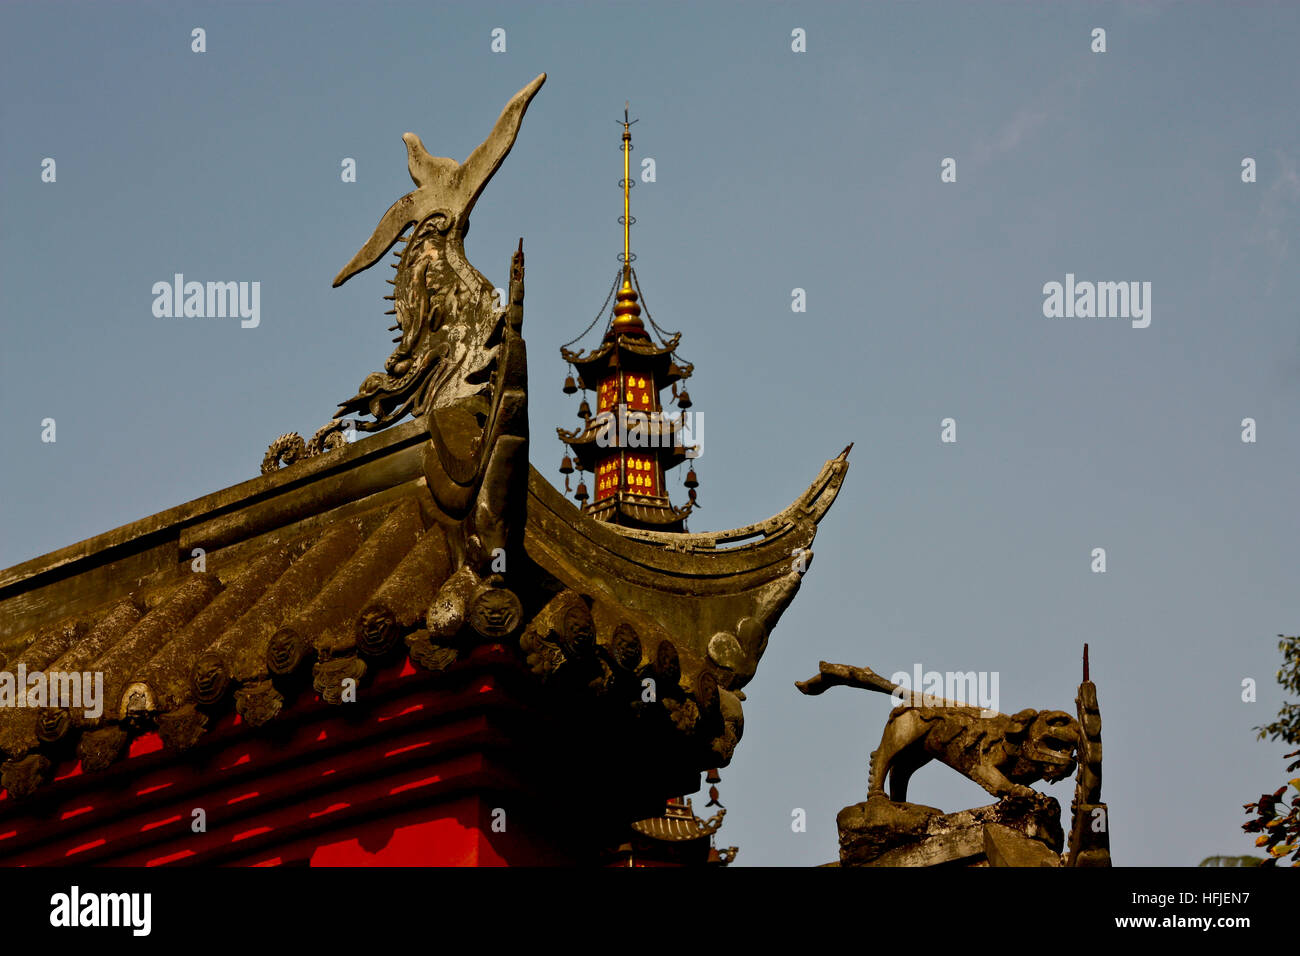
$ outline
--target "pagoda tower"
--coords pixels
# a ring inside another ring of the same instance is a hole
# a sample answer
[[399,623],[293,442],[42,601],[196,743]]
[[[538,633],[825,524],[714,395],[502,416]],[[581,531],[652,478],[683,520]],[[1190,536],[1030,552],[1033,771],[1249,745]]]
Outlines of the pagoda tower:
[[[644,315],[660,341],[656,342],[643,323],[640,289],[630,248],[630,193],[633,183],[630,173],[631,121],[625,109],[622,138],[623,246],[617,296],[600,345],[588,353],[561,348],[561,354],[572,370],[563,387],[566,394],[585,391],[578,413],[584,426],[576,431],[556,428],[561,441],[567,446],[560,470],[566,477],[566,491],[570,491],[568,475],[576,469],[579,473],[577,488],[571,491],[585,515],[617,525],[651,531],[683,532],[687,516],[697,504],[697,476],[691,466],[684,481],[690,500],[681,508],[673,506],[664,483],[669,470],[698,455],[699,449],[689,440],[701,430],[689,419],[690,397],[677,383],[689,377],[694,367],[675,356],[681,333],[665,334],[646,310]],[[668,388],[682,413],[673,419],[667,416],[659,393]],[[587,388],[596,392],[597,407],[594,415],[585,395]],[[585,473],[590,473],[594,488],[588,490]],[[596,322],[605,314],[603,305]]]

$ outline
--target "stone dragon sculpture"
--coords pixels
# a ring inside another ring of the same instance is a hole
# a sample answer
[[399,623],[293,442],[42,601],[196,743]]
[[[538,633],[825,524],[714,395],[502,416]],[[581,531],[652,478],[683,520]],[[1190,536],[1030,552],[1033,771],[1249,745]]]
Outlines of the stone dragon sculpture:
[[[477,397],[486,406],[509,303],[496,304],[493,285],[465,259],[464,241],[474,205],[512,147],[524,114],[546,77],[543,73],[510,100],[489,135],[463,163],[430,154],[417,134],[404,133],[409,173],[417,188],[396,201],[384,214],[370,237],[333,280],[334,288],[379,262],[398,241],[405,243],[396,263],[389,315],[395,315],[396,347],[385,363],[385,372],[367,375],[356,395],[341,403],[333,421],[321,428],[308,443],[294,433],[279,436],[269,447],[261,468],[263,473],[347,444],[344,433],[352,429],[373,433],[395,423],[408,414],[418,416]],[[522,283],[522,243],[516,270]],[[371,419],[342,419],[348,414],[369,415]]]

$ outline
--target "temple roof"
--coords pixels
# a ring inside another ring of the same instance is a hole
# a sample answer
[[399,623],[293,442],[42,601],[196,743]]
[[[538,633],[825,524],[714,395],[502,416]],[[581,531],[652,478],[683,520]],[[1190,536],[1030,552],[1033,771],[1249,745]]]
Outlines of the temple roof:
[[[187,704],[210,703],[229,679],[245,682],[269,678],[271,671],[288,672],[309,647],[333,657],[358,648],[381,652],[396,633],[392,626],[365,628],[375,614],[400,618],[408,626],[419,620],[433,595],[437,569],[448,564],[446,543],[439,529],[425,529],[417,501],[409,498],[298,536],[283,544],[275,542],[218,572],[179,569],[171,580],[140,589],[90,610],[19,636],[13,645],[25,648],[6,665],[11,671],[24,664],[26,671],[97,672],[104,673],[104,715],[93,719],[71,713],[73,728],[86,731],[114,718],[170,713]],[[37,722],[35,710],[8,708],[0,712],[0,748],[14,757],[48,738],[54,727]],[[214,661],[212,673],[195,674],[195,664],[207,653],[222,654],[229,668]]]
[[[310,686],[325,703],[338,703],[344,679],[364,680],[367,669],[406,654],[424,670],[441,670],[458,658],[441,637],[430,643],[427,619],[453,571],[448,546],[427,489],[430,433],[415,420],[0,572],[0,670],[102,672],[102,713],[87,717],[82,708],[0,707],[0,787],[16,797],[31,794],[65,761],[77,759],[85,771],[104,770],[128,752],[135,738],[155,730],[169,750],[186,750],[207,733],[210,722],[238,715],[237,732],[250,734],[296,702],[297,686]],[[737,696],[754,672],[768,633],[798,585],[789,565],[791,550],[807,548],[848,467],[843,455],[828,464],[803,498],[766,522],[714,535],[667,534],[614,527],[581,515],[533,471],[528,476],[524,566],[539,566],[526,579],[553,583],[523,593],[529,615],[520,624],[526,665],[561,697],[603,713],[623,684],[655,675],[663,703],[619,732],[663,743],[672,736],[682,765],[725,763],[740,733]],[[632,640],[633,658],[617,663],[620,633]],[[588,637],[575,639],[571,621],[585,619]]]
[[[401,633],[418,627],[450,560],[442,531],[428,522],[411,479],[418,464],[419,423],[410,423],[375,440],[227,489],[0,573],[0,666],[9,672],[103,673],[102,713],[89,718],[82,709],[7,707],[0,709],[0,748],[9,759],[2,784],[11,791],[29,790],[47,767],[17,764],[44,745],[76,743],[85,770],[102,768],[119,756],[133,719],[154,720],[165,742],[183,748],[204,731],[206,720],[194,707],[216,702],[237,682],[236,707],[247,725],[262,724],[279,710],[282,700],[269,681],[273,674],[289,673],[311,658],[314,688],[327,699],[338,694],[342,677],[360,678],[367,666],[360,656],[386,653]],[[382,478],[366,464],[382,457]],[[198,566],[194,548],[204,549]]]

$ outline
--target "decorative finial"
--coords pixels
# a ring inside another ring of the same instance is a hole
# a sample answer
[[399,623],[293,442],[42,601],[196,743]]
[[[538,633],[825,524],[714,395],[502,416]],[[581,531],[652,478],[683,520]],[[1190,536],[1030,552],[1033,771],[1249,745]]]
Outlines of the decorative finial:
[[444,233],[455,228],[457,235],[463,235],[471,212],[478,198],[513,146],[524,114],[547,77],[543,72],[509,101],[486,140],[472,151],[463,164],[449,158],[430,156],[418,135],[408,132],[403,135],[408,155],[408,171],[417,188],[396,201],[383,216],[369,239],[335,277],[332,285],[337,288],[353,276],[377,263],[408,229],[438,212],[445,222]]
[[624,153],[624,175],[620,184],[623,189],[623,215],[620,220],[623,227],[624,248],[621,258],[623,265],[623,283],[616,297],[615,318],[611,326],[611,334],[645,334],[640,318],[640,307],[637,303],[638,296],[631,283],[631,263],[633,259],[630,248],[630,225],[635,221],[630,214],[630,191],[633,185],[630,174],[630,161],[631,143],[630,126],[638,121],[629,118],[630,103],[626,101],[621,148]]

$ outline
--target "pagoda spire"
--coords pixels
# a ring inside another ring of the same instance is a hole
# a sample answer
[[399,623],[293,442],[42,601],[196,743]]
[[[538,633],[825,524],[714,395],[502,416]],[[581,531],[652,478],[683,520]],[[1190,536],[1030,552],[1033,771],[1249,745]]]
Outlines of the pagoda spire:
[[632,287],[631,266],[633,259],[630,246],[630,227],[635,220],[630,215],[630,193],[633,183],[630,173],[630,153],[632,148],[630,128],[636,121],[629,118],[630,104],[625,102],[625,110],[621,148],[623,152],[623,178],[620,182],[623,192],[623,215],[620,220],[623,227],[622,285],[617,294],[614,312],[615,318],[608,334],[646,335],[640,319],[641,308],[638,304],[638,294]]
[[624,282],[627,282],[630,276],[630,227],[631,223],[630,212],[630,192],[631,188],[630,171],[630,159],[631,143],[630,126],[634,121],[629,119],[630,102],[625,102],[625,115],[623,123],[622,150],[624,154],[624,177],[620,184],[623,189],[624,214],[622,219],[624,240],[623,265]]

